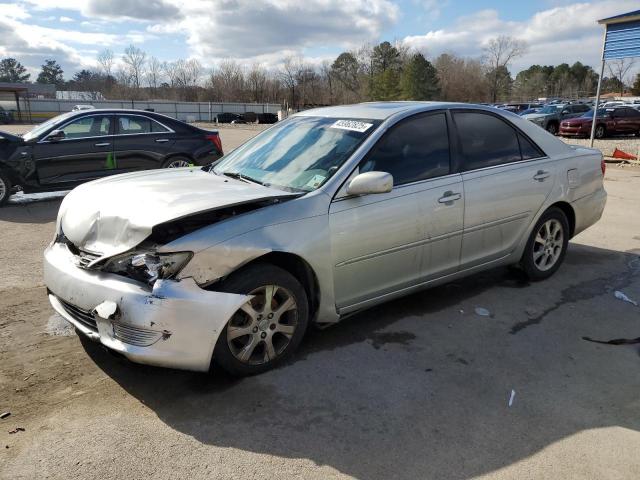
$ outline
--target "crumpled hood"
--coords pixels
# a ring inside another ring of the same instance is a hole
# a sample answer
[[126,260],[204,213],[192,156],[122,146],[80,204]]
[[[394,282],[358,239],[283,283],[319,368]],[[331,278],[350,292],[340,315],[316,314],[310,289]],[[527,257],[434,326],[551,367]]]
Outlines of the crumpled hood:
[[139,244],[150,235],[154,226],[189,215],[213,209],[276,197],[295,196],[295,194],[208,173],[197,168],[144,171],[114,176],[81,185],[68,194],[62,203],[58,216],[58,231],[62,230],[66,238],[79,248],[106,257],[125,252]]

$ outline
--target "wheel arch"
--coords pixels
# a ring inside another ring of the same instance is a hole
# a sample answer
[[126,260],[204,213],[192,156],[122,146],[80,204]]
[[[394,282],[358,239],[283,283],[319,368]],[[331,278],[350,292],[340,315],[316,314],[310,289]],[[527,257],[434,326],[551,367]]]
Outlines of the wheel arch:
[[565,201],[559,201],[547,207],[546,211],[554,207],[560,209],[564,213],[567,218],[569,224],[570,230],[570,238],[572,238],[574,234],[575,230],[576,222],[576,217],[575,212],[571,204]]
[[[319,309],[320,301],[320,288],[316,273],[308,262],[300,256],[294,253],[278,251],[271,251],[248,262],[226,275],[225,278],[232,273],[236,273],[257,264],[268,264],[276,266],[286,271],[295,277],[301,284],[306,292],[309,304],[309,315],[310,321],[314,321]],[[209,286],[209,288],[215,288],[216,283]],[[224,279],[220,281],[224,282]]]
[[193,156],[188,153],[184,152],[174,152],[167,154],[163,159],[160,165],[164,168],[166,164],[177,157],[183,157],[187,159],[191,162],[195,162],[195,160]]

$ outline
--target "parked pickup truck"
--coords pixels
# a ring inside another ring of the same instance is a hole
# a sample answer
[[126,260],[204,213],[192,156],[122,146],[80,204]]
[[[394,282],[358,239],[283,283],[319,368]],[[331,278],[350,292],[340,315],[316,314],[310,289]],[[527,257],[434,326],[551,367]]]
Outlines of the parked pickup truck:
[[214,363],[236,376],[266,371],[293,354],[310,324],[329,325],[379,303],[497,266],[518,265],[533,280],[547,279],[562,265],[570,239],[600,219],[607,199],[603,184],[605,168],[600,151],[570,146],[513,113],[478,105],[426,102],[392,102],[330,107],[302,112],[274,125],[210,166],[128,173],[77,186],[63,201],[57,218],[55,238],[45,251],[44,280],[52,307],[83,335],[136,362],[205,372]]

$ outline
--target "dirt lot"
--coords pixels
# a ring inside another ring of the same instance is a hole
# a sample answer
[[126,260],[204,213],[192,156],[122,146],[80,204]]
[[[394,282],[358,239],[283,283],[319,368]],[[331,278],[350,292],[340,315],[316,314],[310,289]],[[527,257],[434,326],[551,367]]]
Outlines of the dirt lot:
[[[529,283],[510,269],[499,269],[386,304],[351,318],[328,330],[310,333],[295,360],[272,373],[237,381],[216,372],[211,376],[134,365],[110,356],[94,344],[83,342],[50,310],[42,283],[41,253],[52,237],[59,199],[37,201],[27,198],[0,211],[0,412],[12,412],[0,422],[0,479],[85,478],[95,479],[146,478],[313,478],[403,479],[444,478],[537,479],[541,478],[640,479],[640,344],[613,346],[584,341],[583,336],[601,340],[640,338],[640,308],[613,297],[616,289],[640,301],[640,169],[609,167],[606,179],[609,200],[603,221],[573,240],[564,265],[554,277],[542,283]],[[239,129],[221,130],[223,142],[230,146],[253,133]],[[492,315],[485,318],[474,313],[476,306],[488,309]],[[507,405],[513,389],[516,393],[511,408]],[[10,434],[18,426],[25,430]]]

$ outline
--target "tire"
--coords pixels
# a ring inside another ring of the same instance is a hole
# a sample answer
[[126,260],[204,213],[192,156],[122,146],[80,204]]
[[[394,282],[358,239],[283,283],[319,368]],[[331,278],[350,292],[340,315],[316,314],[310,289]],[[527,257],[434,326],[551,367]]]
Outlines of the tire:
[[558,132],[558,126],[555,122],[551,122],[546,126],[546,130],[553,135],[556,135]]
[[600,139],[604,138],[606,134],[606,129],[604,125],[597,125],[595,129],[594,136],[595,138]]
[[177,157],[172,157],[167,160],[163,163],[162,168],[182,168],[191,166],[194,163],[186,157],[176,156]]
[[0,171],[0,206],[3,206],[8,200],[11,194],[12,185],[8,177],[4,173]]
[[567,249],[570,232],[569,224],[566,216],[563,211],[553,206],[542,215],[536,224],[529,238],[520,262],[521,267],[530,279],[535,281],[545,279],[554,274],[563,262]]
[[[213,362],[233,376],[245,376],[258,374],[271,369],[282,363],[296,350],[303,338],[309,322],[309,307],[305,289],[295,277],[283,269],[270,264],[257,264],[232,274],[223,284],[222,290],[230,293],[249,294],[255,295],[253,299],[238,310],[229,321],[218,338],[213,354]],[[271,295],[272,300],[270,308],[265,305],[265,297]],[[280,307],[286,309],[278,313]]]

